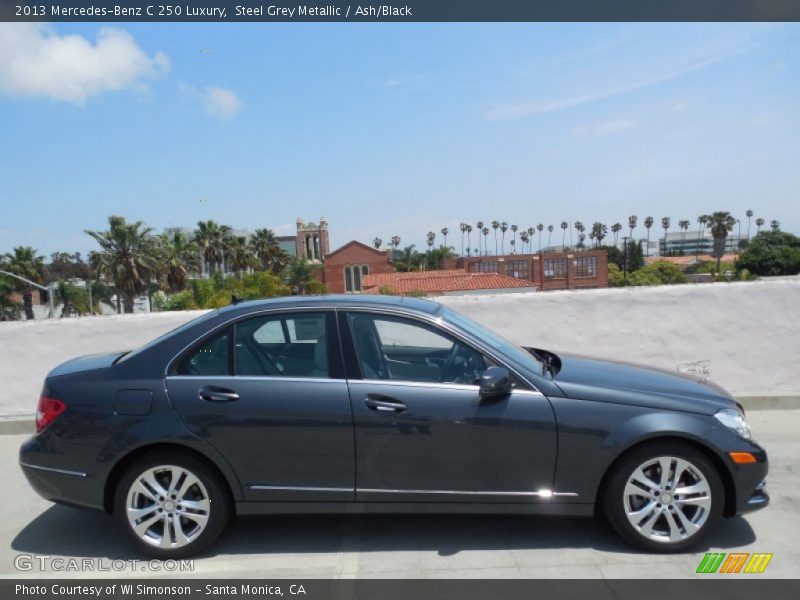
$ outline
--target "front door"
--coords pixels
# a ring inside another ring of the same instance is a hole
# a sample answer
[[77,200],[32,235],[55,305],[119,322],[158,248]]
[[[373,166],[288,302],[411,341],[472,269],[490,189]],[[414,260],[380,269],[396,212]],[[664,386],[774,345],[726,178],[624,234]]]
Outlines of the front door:
[[352,501],[354,497],[354,458],[353,427],[348,391],[338,350],[338,338],[333,311],[300,312],[271,313],[242,320],[201,342],[180,360],[166,382],[171,401],[190,430],[213,446],[230,462],[242,485],[245,501]]
[[341,322],[354,346],[361,377],[348,379],[356,432],[356,501],[433,502],[538,502],[548,499],[553,483],[556,454],[556,431],[553,413],[546,397],[522,386],[503,399],[481,400],[477,380],[490,361],[481,352],[432,324],[412,319],[352,310]]

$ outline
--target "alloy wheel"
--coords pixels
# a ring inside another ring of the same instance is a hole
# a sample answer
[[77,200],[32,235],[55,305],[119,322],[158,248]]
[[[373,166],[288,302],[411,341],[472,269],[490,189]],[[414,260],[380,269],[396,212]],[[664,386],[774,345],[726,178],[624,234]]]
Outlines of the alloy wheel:
[[673,456],[661,456],[648,459],[633,470],[626,483],[623,494],[624,513],[636,532],[649,540],[669,544],[687,540],[699,532],[708,519],[712,503],[711,486],[699,468],[686,459]]
[[137,536],[144,542],[152,546],[163,549],[174,549],[186,546],[198,538],[204,531],[209,519],[211,505],[208,492],[202,481],[194,474],[186,468],[172,465],[162,465],[149,468],[136,477],[129,488],[126,501],[126,514],[128,523]]

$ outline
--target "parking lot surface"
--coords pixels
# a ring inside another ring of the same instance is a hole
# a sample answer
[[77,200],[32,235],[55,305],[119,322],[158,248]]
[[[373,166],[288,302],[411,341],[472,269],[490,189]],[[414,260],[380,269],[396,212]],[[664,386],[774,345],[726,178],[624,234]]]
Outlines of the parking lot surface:
[[[763,552],[775,554],[764,573],[745,577],[797,577],[800,572],[800,520],[798,513],[800,481],[800,410],[763,410],[747,414],[755,438],[767,448],[771,462],[768,489],[773,500],[769,508],[751,515],[721,522],[703,547],[691,554],[653,555],[638,552],[621,542],[603,520],[507,516],[286,516],[243,520],[235,524],[211,550],[181,571],[152,570],[149,565],[130,562],[139,557],[127,542],[118,524],[108,516],[50,504],[37,496],[27,484],[17,464],[17,449],[26,436],[17,434],[0,435],[0,504],[3,508],[0,524],[0,577],[149,577],[318,578],[655,578],[718,577],[723,575],[696,575],[695,570],[706,552]],[[86,557],[95,571],[58,570],[78,564],[81,568]],[[78,559],[73,563],[52,561],[57,558]]]

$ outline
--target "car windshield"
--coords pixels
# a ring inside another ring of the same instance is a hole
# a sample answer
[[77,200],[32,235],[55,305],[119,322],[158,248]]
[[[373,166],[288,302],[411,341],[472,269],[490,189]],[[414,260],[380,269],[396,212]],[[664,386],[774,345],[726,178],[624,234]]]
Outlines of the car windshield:
[[206,312],[195,318],[165,333],[142,346],[132,351],[125,353],[117,359],[116,363],[121,363],[143,352],[156,345],[168,337],[186,330],[195,325],[218,314],[219,309]]
[[518,345],[514,343],[463,315],[444,306],[441,313],[444,320],[456,326],[477,338],[483,340],[499,350],[503,354],[521,365],[538,371],[542,369],[542,364],[535,356]]

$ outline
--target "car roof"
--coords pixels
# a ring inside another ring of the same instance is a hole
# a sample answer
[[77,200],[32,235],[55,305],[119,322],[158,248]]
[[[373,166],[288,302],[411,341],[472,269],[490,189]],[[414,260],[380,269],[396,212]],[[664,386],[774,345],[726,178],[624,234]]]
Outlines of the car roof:
[[435,314],[441,311],[442,305],[434,301],[410,297],[382,295],[370,296],[363,296],[356,294],[327,294],[316,296],[290,296],[237,302],[219,310],[220,314],[228,312],[247,312],[248,309],[273,308],[310,307],[316,306],[325,307],[352,307],[377,308],[394,307],[431,314]]

